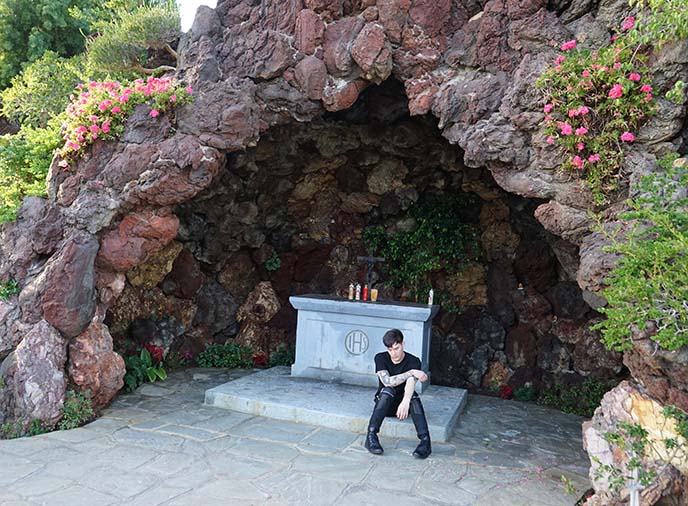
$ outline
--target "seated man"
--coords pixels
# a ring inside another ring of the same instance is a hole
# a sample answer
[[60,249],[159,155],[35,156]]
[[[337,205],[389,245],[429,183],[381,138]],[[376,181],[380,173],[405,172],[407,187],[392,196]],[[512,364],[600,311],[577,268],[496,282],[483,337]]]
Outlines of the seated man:
[[426,418],[420,398],[415,391],[415,380],[428,381],[427,375],[421,370],[421,362],[418,357],[404,352],[403,335],[399,329],[391,329],[383,337],[383,343],[387,348],[387,352],[378,353],[375,357],[376,372],[379,379],[379,384],[375,399],[375,406],[369,424],[364,447],[374,454],[382,454],[384,450],[381,446],[377,435],[385,416],[395,416],[401,420],[406,419],[410,411],[420,443],[413,453],[414,457],[423,459],[429,456],[431,452],[431,442]]

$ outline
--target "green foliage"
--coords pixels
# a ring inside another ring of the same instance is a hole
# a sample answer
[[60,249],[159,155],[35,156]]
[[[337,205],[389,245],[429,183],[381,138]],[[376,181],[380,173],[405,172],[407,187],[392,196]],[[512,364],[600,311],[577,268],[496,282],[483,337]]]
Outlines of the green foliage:
[[688,38],[688,11],[684,0],[630,0],[630,5],[647,9],[638,16],[637,23],[629,35],[634,41],[659,47],[665,43]]
[[[658,332],[650,338],[663,348],[672,351],[688,344],[688,238],[688,199],[685,195],[685,189],[688,184],[688,171],[670,168],[665,171],[644,177],[639,186],[641,196],[629,201],[630,211],[620,216],[620,225],[613,230],[604,229],[600,223],[596,229],[605,234],[612,244],[606,249],[620,255],[615,268],[606,281],[608,286],[602,293],[608,301],[608,306],[599,310],[608,318],[591,328],[601,330],[604,344],[610,349],[623,350],[632,347],[631,328],[645,329],[646,322],[654,322]],[[665,160],[664,165],[668,164],[671,160]]]
[[186,367],[190,365],[190,360],[181,353],[177,351],[172,351],[167,354],[164,360],[164,366],[167,371],[172,371]]
[[0,90],[9,85],[11,78],[21,71],[22,64],[35,61],[42,57],[46,51],[50,50],[60,55],[68,57],[82,52],[85,45],[84,33],[89,33],[89,27],[84,20],[74,18],[70,13],[70,8],[76,7],[85,8],[97,2],[93,0],[0,0]]
[[[645,57],[638,52],[639,47],[629,43],[625,36],[619,36],[612,45],[593,51],[586,49],[566,49],[568,54],[559,56],[555,64],[543,73],[537,84],[544,92],[546,102],[544,108],[548,143],[562,145],[567,154],[567,161],[563,164],[562,169],[586,180],[598,205],[606,202],[606,195],[618,187],[619,172],[624,160],[623,145],[634,142],[638,129],[655,110],[652,93],[652,77],[645,62]],[[570,41],[562,46],[573,45],[576,41]]]
[[0,376],[0,389],[4,389],[6,385],[4,376]]
[[564,412],[586,417],[591,418],[595,410],[599,405],[605,393],[615,386],[593,377],[590,377],[585,379],[581,386],[571,387],[557,384],[551,389],[546,389],[542,391],[538,400],[540,404],[558,409]]
[[164,381],[168,376],[160,361],[154,364],[150,353],[145,348],[141,350],[139,355],[130,356],[124,358],[126,368],[126,372],[124,377],[124,381],[128,391],[133,391],[141,385],[147,382],[154,382],[159,379]]
[[95,415],[92,405],[91,400],[88,396],[88,392],[81,393],[70,390],[66,392],[66,398],[63,406],[61,410],[62,417],[58,425],[59,430],[69,430],[83,425],[91,420]]
[[288,346],[284,345],[278,348],[277,350],[270,354],[269,361],[268,363],[269,367],[282,366],[291,366],[295,361],[295,348],[292,344]]
[[674,83],[672,88],[665,94],[666,98],[675,104],[680,105],[683,100],[684,96],[685,83],[683,81],[679,80]]
[[59,134],[59,124],[55,118],[49,124],[48,128],[22,128],[18,134],[12,136],[8,135],[0,137],[0,223],[15,219],[17,210],[25,196],[46,196],[46,179],[54,151],[61,145]]
[[472,224],[462,222],[461,218],[471,208],[477,205],[476,199],[471,195],[463,197],[453,197],[433,198],[420,202],[409,209],[409,215],[416,220],[416,228],[409,232],[400,232],[388,235],[382,226],[370,227],[364,230],[362,239],[366,249],[376,251],[387,260],[382,269],[393,286],[407,288],[416,300],[426,296],[430,286],[430,272],[444,270],[450,274],[460,272],[468,262],[478,260],[480,256],[477,228]]
[[30,437],[50,432],[51,428],[38,419],[34,419],[25,431],[20,421],[8,422],[3,423],[0,427],[0,433],[4,439],[14,439],[22,437]]
[[560,480],[564,489],[565,493],[569,495],[576,496],[577,494],[574,482],[569,478],[563,475],[561,475]]
[[532,384],[527,384],[514,390],[513,399],[521,401],[533,401],[537,399],[537,392]]
[[253,367],[252,352],[250,348],[229,343],[223,344],[212,344],[196,357],[196,362],[199,367],[210,368],[214,367],[219,368],[249,368]]
[[12,79],[11,86],[0,92],[0,100],[2,104],[2,114],[9,119],[20,123],[23,127],[46,128],[50,119],[57,116],[64,111],[69,102],[69,96],[78,83],[83,80],[83,58],[79,56],[64,58],[51,51],[47,51],[42,57],[26,67],[23,72]]
[[8,281],[0,284],[0,300],[9,300],[13,296],[19,293],[20,289],[15,279],[11,279]]
[[644,487],[650,486],[664,469],[676,462],[685,462],[688,457],[688,415],[674,406],[664,406],[662,413],[664,419],[663,426],[652,431],[664,435],[673,435],[660,440],[650,436],[649,432],[644,427],[637,423],[623,422],[618,423],[615,430],[605,433],[604,438],[609,444],[627,455],[627,462],[624,470],[610,464],[603,464],[598,458],[592,457],[597,465],[594,473],[595,479],[604,478],[609,482],[611,490],[617,492],[622,488],[637,483]]
[[176,7],[176,2],[170,2],[170,0],[103,0],[95,2],[91,2],[81,7],[77,6],[71,8],[70,11],[72,18],[82,21],[86,25],[90,26],[92,31],[97,32],[103,31],[106,26],[120,17],[122,13],[131,13],[142,7],[148,7],[156,5],[166,5],[173,3]]
[[88,61],[91,68],[103,71],[137,72],[149,74],[153,73],[155,69],[146,68],[150,54],[151,49],[166,51],[176,59],[176,54],[169,45],[181,34],[181,23],[178,10],[174,2],[167,2],[160,5],[144,6],[132,12],[123,12],[120,17],[102,26],[99,35],[89,39],[87,46]]
[[272,256],[265,261],[264,265],[267,271],[274,271],[278,270],[281,266],[281,260],[276,252],[273,252]]

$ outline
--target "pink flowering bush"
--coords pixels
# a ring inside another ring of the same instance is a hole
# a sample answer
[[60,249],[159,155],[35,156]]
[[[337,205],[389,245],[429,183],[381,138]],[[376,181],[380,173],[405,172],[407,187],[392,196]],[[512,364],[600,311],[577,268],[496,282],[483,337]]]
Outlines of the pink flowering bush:
[[639,128],[655,110],[653,100],[652,77],[636,44],[630,44],[626,32],[634,28],[634,19],[628,18],[623,21],[622,31],[612,39],[611,45],[594,51],[578,47],[576,41],[567,41],[560,45],[562,52],[536,83],[544,91],[545,101],[544,108],[547,144],[563,146],[568,154],[567,160],[562,168],[586,179],[592,191],[597,204],[604,204],[607,194],[617,188],[623,161],[623,147],[634,142]]
[[65,167],[97,139],[113,140],[122,134],[127,118],[138,104],[147,104],[150,108],[149,117],[156,118],[159,114],[170,112],[177,106],[192,102],[192,88],[174,84],[169,78],[150,77],[145,81],[139,78],[132,83],[124,84],[117,82],[101,82],[93,81],[86,85],[79,85],[66,110],[67,119],[64,125],[64,145],[57,151],[62,159],[58,165]]

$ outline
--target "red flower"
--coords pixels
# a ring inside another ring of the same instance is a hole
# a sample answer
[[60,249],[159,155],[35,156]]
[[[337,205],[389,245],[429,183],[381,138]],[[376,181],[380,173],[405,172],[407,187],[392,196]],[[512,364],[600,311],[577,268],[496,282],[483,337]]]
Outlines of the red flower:
[[159,362],[163,361],[164,355],[164,350],[163,348],[150,343],[143,346],[149,353],[154,361]]
[[264,368],[268,366],[268,358],[266,354],[262,353],[258,354],[254,354],[252,358],[255,367],[259,367]]
[[505,399],[510,399],[512,396],[512,392],[513,394],[511,387],[508,385],[501,385],[499,388],[499,394],[500,398]]

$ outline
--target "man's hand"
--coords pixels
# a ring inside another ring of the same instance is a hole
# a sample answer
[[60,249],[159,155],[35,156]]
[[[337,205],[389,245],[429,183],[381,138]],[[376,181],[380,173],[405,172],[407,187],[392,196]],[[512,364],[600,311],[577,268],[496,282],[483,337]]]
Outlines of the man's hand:
[[422,382],[426,382],[428,380],[428,376],[427,375],[424,371],[420,370],[412,369],[414,370],[410,370],[415,378]]
[[396,415],[399,420],[405,420],[408,416],[409,412],[410,402],[405,399],[399,404],[399,406],[397,410]]

